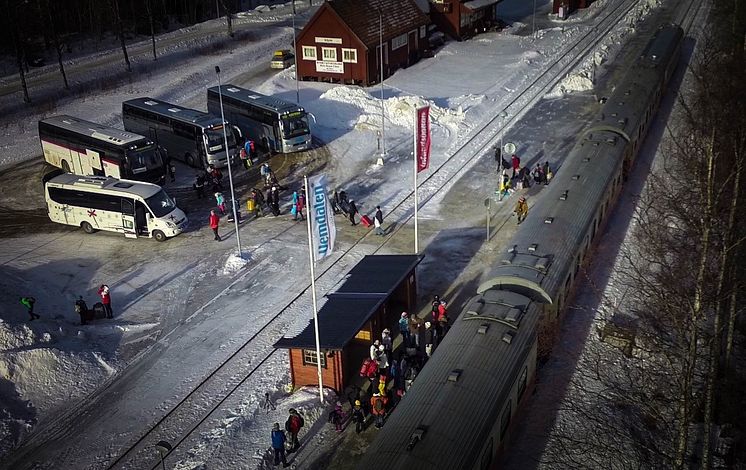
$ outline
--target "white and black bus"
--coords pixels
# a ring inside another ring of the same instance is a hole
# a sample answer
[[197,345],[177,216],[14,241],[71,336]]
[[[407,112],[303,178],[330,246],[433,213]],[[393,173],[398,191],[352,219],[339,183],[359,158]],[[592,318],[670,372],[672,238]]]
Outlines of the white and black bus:
[[85,176],[110,176],[116,178],[124,178],[163,184],[165,175],[165,165],[159,148],[151,141],[143,136],[65,115],[58,115],[39,121],[38,126],[39,136],[44,157],[48,163],[65,171]]
[[220,92],[222,97],[225,118],[240,130],[244,138],[249,138],[269,151],[276,153],[288,153],[305,150],[311,148],[311,134],[306,111],[299,105],[274,97],[268,96],[229,84],[208,88],[207,97],[208,111],[214,114],[220,115]]
[[182,232],[188,223],[186,215],[160,186],[149,183],[106,177],[86,177],[57,171],[57,175],[53,172],[44,177],[45,198],[50,219],[54,222],[81,227],[88,234],[101,230],[123,233],[127,238],[151,237],[161,242]]
[[[203,167],[210,165],[223,168],[227,163],[224,141],[223,127],[229,125],[216,116],[195,110],[175,105],[148,97],[144,97],[122,102],[122,117],[125,129],[145,135],[167,150],[170,157],[182,160],[192,167]],[[237,152],[236,139],[231,127],[227,127],[228,144],[231,161],[236,157]]]

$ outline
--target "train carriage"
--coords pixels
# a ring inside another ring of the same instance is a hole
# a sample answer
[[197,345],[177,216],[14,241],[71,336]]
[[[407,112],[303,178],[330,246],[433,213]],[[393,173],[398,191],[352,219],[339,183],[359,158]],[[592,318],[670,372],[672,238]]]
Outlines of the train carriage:
[[677,63],[683,32],[679,26],[669,25],[658,30],[623,81],[605,102],[597,118],[581,136],[552,181],[533,205],[529,214],[478,288],[478,294],[468,304],[367,451],[359,468],[428,469],[486,469],[494,466],[497,454],[506,444],[515,415],[534,379],[537,356],[544,345],[538,344],[539,331],[554,327],[570,295],[578,275],[605,220],[618,195]]

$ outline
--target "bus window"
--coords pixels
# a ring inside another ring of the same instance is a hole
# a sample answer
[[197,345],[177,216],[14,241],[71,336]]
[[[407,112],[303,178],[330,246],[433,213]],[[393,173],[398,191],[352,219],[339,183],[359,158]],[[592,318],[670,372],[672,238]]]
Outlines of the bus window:
[[131,200],[127,198],[122,198],[121,201],[121,212],[126,215],[134,215],[134,207],[133,200]]
[[155,194],[145,200],[147,206],[156,217],[162,217],[170,213],[176,207],[175,203],[162,189]]
[[281,120],[284,138],[291,138],[303,135],[310,133],[306,115],[299,113],[294,113],[294,115],[287,116],[283,116],[282,120]]

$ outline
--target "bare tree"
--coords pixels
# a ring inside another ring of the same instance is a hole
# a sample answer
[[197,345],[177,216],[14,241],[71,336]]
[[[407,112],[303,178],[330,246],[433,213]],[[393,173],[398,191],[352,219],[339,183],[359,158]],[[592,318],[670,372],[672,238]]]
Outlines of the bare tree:
[[123,27],[120,14],[119,4],[119,0],[111,0],[111,5],[114,15],[115,24],[118,37],[119,37],[122,49],[128,72],[132,72],[131,64],[129,59],[124,37]]
[[51,5],[49,0],[45,0],[45,8],[47,12],[50,34],[51,32],[54,47],[56,52],[59,69],[62,76],[65,89],[69,89],[69,86],[64,67],[62,59],[62,47],[60,43],[55,24],[54,16],[53,14]]
[[145,0],[145,6],[148,17],[149,24],[151,37],[153,57],[153,60],[157,60],[156,46],[154,32],[154,24],[153,11],[151,3],[151,0]]

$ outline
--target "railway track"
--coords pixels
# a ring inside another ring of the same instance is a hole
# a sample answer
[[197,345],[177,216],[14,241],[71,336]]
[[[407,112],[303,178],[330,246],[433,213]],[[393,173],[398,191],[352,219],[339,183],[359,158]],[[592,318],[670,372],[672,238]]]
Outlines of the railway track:
[[[289,320],[284,316],[300,298],[308,293],[309,285],[294,297],[257,332],[168,412],[163,416],[110,464],[107,468],[157,468],[160,464],[152,450],[157,440],[166,439],[172,444],[171,459],[183,456],[187,450],[183,445],[201,426],[233,397],[253,389],[252,382],[254,376],[278,351],[270,346],[265,346],[261,354],[256,354],[256,344],[270,345],[282,335],[283,327]],[[610,9],[597,25],[569,47],[562,56],[539,75],[501,109],[496,109],[493,118],[471,132],[466,141],[444,162],[432,171],[419,185],[421,205],[425,205],[460,178],[483,152],[494,145],[503,129],[517,120],[563,77],[579,64],[596,45],[596,39],[611,30],[640,1],[627,0]],[[374,248],[372,254],[381,251],[413,216],[413,193],[411,192],[395,204],[388,217],[397,221],[395,231]],[[341,260],[355,253],[367,238],[368,233],[355,241],[329,266],[318,275],[320,280],[326,277]],[[495,225],[499,229],[510,219],[509,212],[504,210],[497,214]],[[391,148],[402,148],[411,143],[406,139]],[[508,119],[500,119],[501,112],[508,112]]]
[[[301,297],[308,294],[309,285],[296,295],[258,331],[200,382],[184,397],[132,442],[108,464],[107,468],[156,468],[161,464],[152,449],[156,442],[163,439],[168,440],[173,446],[171,459],[183,456],[189,450],[184,445],[217,411],[223,409],[230,400],[249,388],[264,364],[273,359],[278,351],[270,346],[284,332],[289,320],[287,314]],[[425,205],[460,178],[479,157],[496,142],[503,129],[516,121],[592,50],[598,37],[604,35],[638,4],[640,0],[625,0],[609,10],[596,26],[562,52],[561,58],[550,65],[505,105],[495,109],[493,118],[471,132],[465,142],[445,161],[420,182],[419,191],[421,205]],[[372,253],[381,251],[413,216],[413,193],[409,192],[389,212],[388,219],[397,221],[394,233],[374,246]],[[336,276],[342,260],[366,250],[360,246],[368,240],[365,235],[353,242],[349,248],[339,254],[329,266],[318,274],[319,280]],[[509,211],[503,210],[496,215],[498,228],[509,220]],[[411,143],[407,138],[390,148],[402,148]],[[271,238],[276,239],[292,228],[286,228]],[[502,112],[508,112],[508,119],[499,119]],[[334,285],[333,278],[326,283]]]

